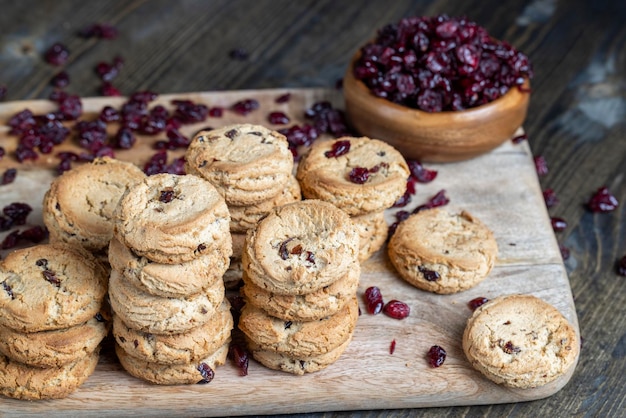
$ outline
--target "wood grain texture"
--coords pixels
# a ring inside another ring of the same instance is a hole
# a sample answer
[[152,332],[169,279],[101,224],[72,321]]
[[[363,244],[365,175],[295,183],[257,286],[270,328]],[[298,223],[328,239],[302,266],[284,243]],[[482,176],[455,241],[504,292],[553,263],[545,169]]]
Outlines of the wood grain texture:
[[[626,2],[611,0],[572,0],[567,2],[546,0],[456,0],[336,1],[240,0],[227,1],[177,0],[83,2],[78,0],[39,1],[35,0],[0,0],[0,85],[8,86],[7,100],[46,98],[53,89],[47,83],[58,70],[42,62],[41,53],[54,41],[66,42],[73,54],[66,68],[72,80],[67,90],[85,96],[95,95],[100,84],[92,70],[97,62],[121,54],[126,60],[126,66],[114,83],[125,93],[148,88],[163,93],[279,87],[330,87],[343,75],[351,54],[381,26],[407,15],[444,13],[468,16],[483,25],[496,37],[505,39],[529,55],[535,70],[530,107],[525,126],[533,154],[542,154],[549,163],[550,173],[540,181],[542,188],[554,188],[561,202],[549,214],[565,218],[570,225],[557,239],[572,251],[566,263],[584,341],[581,359],[571,382],[556,394],[542,401],[484,406],[366,411],[364,406],[355,407],[360,411],[312,414],[317,417],[358,416],[366,417],[551,416],[622,416],[626,391],[622,376],[626,365],[626,281],[615,273],[615,261],[626,254],[626,150],[625,131],[626,47]],[[583,205],[593,191],[605,183],[623,204],[611,214],[590,214]],[[120,37],[113,41],[82,40],[73,35],[78,28],[95,21],[110,22],[120,28]],[[227,52],[234,47],[245,47],[251,54],[247,61],[232,61]]]
[[[485,222],[494,232],[499,248],[497,262],[488,279],[469,291],[443,296],[420,291],[399,279],[387,257],[385,248],[363,264],[358,293],[361,299],[366,287],[379,286],[386,300],[399,299],[410,305],[413,314],[401,322],[385,316],[360,315],[353,341],[339,361],[323,371],[301,377],[269,370],[252,361],[247,378],[240,377],[232,364],[216,369],[216,379],[209,385],[174,386],[168,387],[150,385],[128,376],[121,368],[108,346],[95,373],[76,393],[66,399],[52,402],[53,411],[38,403],[4,400],[0,411],[8,415],[44,411],[48,414],[124,415],[130,412],[152,415],[190,414],[210,416],[261,413],[288,413],[336,410],[399,408],[484,404],[526,401],[550,396],[568,382],[571,373],[543,387],[529,390],[515,390],[496,385],[484,378],[469,365],[462,351],[461,338],[466,321],[471,312],[466,303],[477,296],[493,297],[514,293],[531,293],[553,304],[577,327],[577,318],[564,266],[549,223],[527,144],[515,145],[508,141],[493,152],[466,162],[434,166],[440,173],[434,182],[421,186],[408,210],[425,201],[439,190],[444,188],[451,201],[447,209],[454,211],[466,210]],[[55,174],[48,159],[37,160],[28,167],[20,165],[16,182],[3,186],[0,207],[15,201],[27,202],[35,209],[28,222],[41,225],[41,198]],[[193,100],[211,106],[227,106],[244,97],[258,99],[261,108],[244,117],[228,112],[225,117],[209,121],[215,127],[243,120],[251,123],[266,124],[266,115],[277,107],[274,100],[286,90],[201,93],[159,97],[159,103],[168,106],[173,98]],[[280,106],[295,123],[305,123],[304,111],[317,101],[326,100],[341,106],[341,96],[338,91],[326,89],[291,90],[291,101]],[[117,157],[141,165],[154,151],[148,146],[153,140],[141,137],[138,146]],[[47,111],[48,101],[28,101],[0,105],[0,124],[19,107],[26,107],[38,112]],[[449,352],[445,365],[437,369],[430,368],[424,356],[433,344],[442,345]],[[85,118],[90,119],[105,103],[119,105],[120,99],[84,99]],[[15,140],[3,129],[0,139],[10,154]],[[132,406],[123,396],[131,396],[148,400]],[[200,400],[219,395],[221,400],[205,405]],[[397,208],[386,212],[387,222],[392,224]],[[78,151],[77,145],[68,140],[63,149]],[[398,343],[394,355],[388,354],[392,339]],[[240,402],[241,393],[252,393],[244,404]],[[2,160],[2,166],[12,166],[11,156]],[[276,397],[274,393],[288,391],[290,396]],[[199,126],[188,126],[187,131],[195,131]]]

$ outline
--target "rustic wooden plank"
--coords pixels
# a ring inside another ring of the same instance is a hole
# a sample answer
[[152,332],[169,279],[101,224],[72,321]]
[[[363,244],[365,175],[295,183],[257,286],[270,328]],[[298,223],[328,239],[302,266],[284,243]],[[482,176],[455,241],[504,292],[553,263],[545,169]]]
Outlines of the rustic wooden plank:
[[[396,275],[383,250],[363,264],[359,295],[370,285],[379,286],[387,300],[394,298],[407,302],[414,313],[403,321],[365,314],[360,317],[352,343],[337,363],[320,372],[300,377],[269,370],[252,361],[248,377],[240,377],[235,367],[229,364],[217,369],[215,381],[208,385],[158,387],[141,381],[125,373],[115,359],[109,343],[105,348],[97,370],[79,390],[66,399],[34,403],[5,399],[0,404],[0,411],[7,417],[42,412],[55,417],[79,412],[82,416],[126,415],[201,415],[205,416],[333,411],[363,409],[406,408],[519,402],[551,396],[568,383],[571,373],[544,387],[528,390],[512,390],[492,383],[473,370],[462,353],[461,337],[466,319],[471,313],[466,302],[477,296],[493,297],[510,293],[532,293],[552,303],[577,327],[577,318],[566,273],[549,222],[527,143],[516,145],[509,141],[489,154],[461,163],[432,165],[440,174],[431,184],[421,185],[409,209],[421,204],[440,189],[445,189],[450,199],[450,209],[466,209],[480,218],[493,230],[499,245],[499,256],[494,270],[486,280],[473,289],[454,295],[435,295],[412,288]],[[261,108],[244,118],[228,111],[223,118],[213,118],[204,123],[215,127],[239,121],[265,124],[268,111],[281,109],[291,116],[294,123],[304,123],[303,111],[316,101],[327,99],[339,106],[342,98],[338,91],[325,89],[268,90],[199,93],[160,96],[159,102],[168,105],[172,98],[186,98],[210,105],[228,106],[242,98],[257,98]],[[26,201],[36,209],[28,222],[41,224],[41,198],[54,174],[54,159],[43,158],[25,167],[20,165],[16,182],[2,187],[0,207],[14,200]],[[49,111],[51,104],[45,100],[0,104],[0,125],[12,113],[26,106],[37,111]],[[424,357],[429,347],[435,344],[443,345],[449,353],[444,367],[431,370]],[[140,164],[153,152],[149,145],[154,140],[144,139],[144,145],[118,156]],[[123,99],[94,98],[84,100],[87,118],[108,102],[118,106]],[[15,143],[4,126],[0,132],[0,143],[10,151]],[[288,90],[292,95],[288,104],[276,105],[273,100]],[[17,166],[10,157],[0,161],[0,167]],[[394,338],[397,342],[395,354],[389,355],[389,345]],[[63,146],[76,151],[76,144],[68,143]],[[394,209],[387,212],[388,221],[392,222]],[[199,126],[189,126],[187,132],[194,132]]]

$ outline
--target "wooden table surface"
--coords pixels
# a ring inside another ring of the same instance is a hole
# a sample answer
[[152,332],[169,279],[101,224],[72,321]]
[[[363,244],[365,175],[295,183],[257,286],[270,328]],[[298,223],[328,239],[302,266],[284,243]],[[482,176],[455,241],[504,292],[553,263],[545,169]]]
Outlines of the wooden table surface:
[[[624,416],[626,393],[623,377],[626,366],[626,278],[616,274],[616,261],[626,254],[626,142],[625,137],[626,95],[626,3],[615,0],[561,1],[546,0],[354,1],[327,0],[309,1],[218,1],[184,0],[72,1],[0,0],[0,86],[7,86],[6,100],[47,98],[52,89],[48,81],[60,70],[45,63],[41,55],[55,40],[64,43],[72,52],[65,68],[72,80],[66,90],[84,96],[97,96],[100,82],[93,70],[98,61],[111,61],[116,54],[123,57],[126,64],[113,84],[126,94],[146,88],[160,93],[288,87],[331,87],[342,77],[351,54],[381,26],[409,15],[465,15],[486,27],[494,37],[506,40],[530,56],[535,70],[531,103],[525,127],[533,153],[545,156],[551,172],[540,180],[543,188],[553,188],[560,201],[549,213],[567,220],[568,228],[556,237],[572,254],[566,261],[584,342],[580,362],[569,385],[550,398],[528,403],[412,410],[367,411],[315,414],[310,416],[488,416]],[[583,205],[595,190],[605,184],[622,203],[618,209],[608,214],[591,214]],[[86,40],[76,36],[77,30],[93,22],[112,23],[120,31],[116,40]],[[246,60],[231,59],[229,51],[241,47],[250,53]]]

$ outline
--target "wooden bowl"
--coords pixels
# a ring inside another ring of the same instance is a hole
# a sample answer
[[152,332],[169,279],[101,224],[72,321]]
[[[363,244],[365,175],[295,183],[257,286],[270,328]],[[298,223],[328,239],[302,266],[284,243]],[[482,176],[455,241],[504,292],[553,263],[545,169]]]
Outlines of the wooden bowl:
[[[353,74],[353,66],[358,57],[358,52],[346,72],[343,85],[347,117],[354,128],[362,135],[386,141],[400,151],[406,158],[429,162],[451,162],[469,159],[492,150],[513,136],[514,132],[520,127],[526,117],[530,94],[513,87],[503,96],[489,103],[475,108],[459,111],[444,111],[436,113],[430,113],[406,107],[375,96],[362,81],[356,79]],[[529,83],[527,79],[522,89],[529,91]]]

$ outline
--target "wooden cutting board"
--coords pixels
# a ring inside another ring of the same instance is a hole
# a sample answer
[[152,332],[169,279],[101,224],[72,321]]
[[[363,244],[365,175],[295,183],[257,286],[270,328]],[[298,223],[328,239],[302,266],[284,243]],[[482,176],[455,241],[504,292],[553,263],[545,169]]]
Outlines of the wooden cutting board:
[[[489,298],[512,293],[533,294],[556,306],[578,329],[577,319],[569,283],[541,193],[530,150],[526,142],[516,145],[509,141],[490,153],[467,162],[428,166],[440,172],[434,182],[419,186],[409,209],[423,203],[441,189],[446,189],[450,210],[465,209],[482,220],[493,230],[499,246],[499,254],[495,267],[487,279],[475,288],[458,294],[441,296],[420,291],[404,283],[394,271],[384,248],[363,264],[359,296],[371,285],[379,286],[386,300],[398,299],[410,304],[412,314],[401,322],[382,315],[368,315],[363,304],[353,341],[340,359],[325,370],[301,377],[269,370],[251,360],[248,376],[242,378],[232,364],[217,368],[215,379],[208,385],[156,386],[131,377],[118,364],[109,341],[105,343],[100,362],[94,374],[71,396],[62,400],[31,402],[0,398],[0,416],[22,416],[26,414],[101,416],[111,415],[162,416],[194,415],[211,416],[405,408],[518,402],[543,398],[554,394],[569,381],[571,373],[541,388],[526,390],[509,389],[491,382],[472,369],[462,353],[461,338],[466,319],[472,314],[466,303],[479,295]],[[186,98],[212,106],[226,107],[243,98],[257,98],[261,108],[244,117],[227,110],[222,118],[210,118],[204,123],[183,128],[183,133],[190,134],[205,126],[218,127],[228,123],[245,122],[269,125],[266,118],[270,111],[281,110],[289,115],[293,123],[304,123],[303,111],[319,100],[330,100],[337,108],[344,105],[339,91],[325,89],[282,89],[268,90],[198,93],[161,96],[158,101],[167,106],[172,98]],[[54,104],[46,101],[27,101],[0,104],[0,143],[8,152],[0,162],[0,174],[8,167],[19,167],[15,183],[0,186],[0,207],[15,201],[27,202],[35,209],[28,219],[31,224],[41,224],[41,199],[54,175],[50,168],[59,162],[53,155],[22,165],[9,156],[17,140],[8,136],[6,121],[12,114],[26,107],[37,113],[55,109]],[[154,153],[150,139],[144,139],[137,148],[117,154],[118,158],[142,164]],[[448,356],[443,367],[431,369],[425,357],[429,348],[436,344],[445,348]],[[86,118],[107,103],[117,107],[124,101],[117,98],[84,99]],[[277,105],[274,99],[285,92],[291,93],[291,101]],[[391,341],[396,340],[396,351],[390,355]],[[387,212],[388,223],[393,222],[393,209]],[[78,149],[69,142],[59,149]]]

